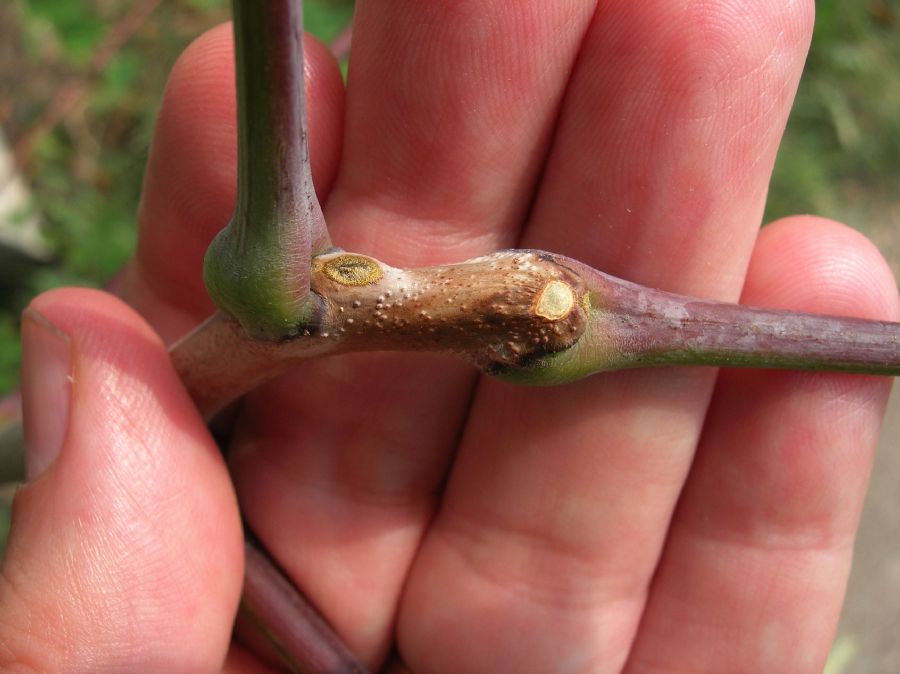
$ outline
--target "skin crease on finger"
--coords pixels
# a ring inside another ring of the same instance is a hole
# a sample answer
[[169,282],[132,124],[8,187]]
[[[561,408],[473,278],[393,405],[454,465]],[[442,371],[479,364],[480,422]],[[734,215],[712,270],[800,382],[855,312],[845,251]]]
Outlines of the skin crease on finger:
[[[571,671],[616,671],[628,651],[669,518],[690,461],[712,380],[708,372],[629,374],[550,393],[514,391],[491,383],[482,390],[435,531],[426,540],[400,608],[402,652],[415,671],[548,671],[540,657],[571,657]],[[606,271],[668,289],[735,298],[762,207],[766,182],[809,38],[812,3],[600,2],[570,83],[524,243],[574,255]],[[355,647],[375,663],[388,645],[396,598],[439,487],[471,374],[418,356],[411,359],[349,358],[318,363],[252,397],[237,468],[254,525]],[[487,88],[501,86],[495,109],[509,108],[514,95],[486,75],[460,82],[491,51],[486,48],[464,69],[467,3],[398,3],[360,3],[356,50],[360,65],[352,76],[344,164],[337,169],[340,129],[326,119],[329,101],[340,109],[331,74],[313,82],[312,152],[320,196],[328,194],[331,174],[337,181],[327,212],[339,244],[369,252],[381,245],[394,263],[420,239],[433,242],[401,262],[466,257],[470,240],[473,253],[507,243],[511,224],[523,218],[563,92],[551,86],[531,93],[552,100],[539,124],[528,114],[509,127],[532,141],[510,155],[527,169],[493,198],[503,205],[484,236],[470,236],[493,202],[485,194],[459,200],[452,177],[484,169],[466,188],[505,175],[496,151],[477,162],[460,150],[484,138],[462,109],[434,115],[449,100],[474,101]],[[233,142],[233,101],[208,101],[209,126],[199,128],[188,121],[203,95],[177,91],[170,96],[192,103],[159,127],[163,140],[154,149],[142,213],[145,232],[128,295],[164,325],[184,327],[206,309],[191,263],[233,203],[233,155],[216,153]],[[205,144],[221,163],[180,166],[185,173],[169,177],[185,150]],[[536,34],[557,34],[552,23],[497,20],[497,27],[521,26],[522,45]],[[230,78],[230,56],[218,54],[207,86],[211,91]],[[544,78],[564,81],[575,58],[562,50],[548,54],[564,66]],[[171,241],[190,231],[185,256],[169,269]],[[548,447],[572,449],[569,466],[548,463]],[[444,145],[435,118],[460,136]],[[433,51],[414,55],[404,50],[429,38]],[[434,396],[434,382],[452,381],[447,397]],[[428,70],[444,47],[457,56]],[[566,36],[576,45],[584,32],[567,25]],[[452,207],[452,199],[480,208],[465,213]],[[374,185],[358,172],[382,172]],[[559,20],[574,13],[572,3],[560,9]],[[422,441],[421,428],[431,428],[433,440]],[[654,428],[654,438],[638,434],[639,428]],[[590,19],[585,2],[575,15]],[[323,95],[316,95],[316,82],[326,81]],[[463,640],[469,647],[442,652]],[[348,421],[346,409],[364,411]],[[422,464],[415,454],[438,457]],[[537,61],[548,58],[532,44]],[[496,16],[511,9],[498,2]],[[399,106],[391,117],[379,109]],[[497,439],[496,428],[513,429]],[[289,414],[297,423],[279,424]]]

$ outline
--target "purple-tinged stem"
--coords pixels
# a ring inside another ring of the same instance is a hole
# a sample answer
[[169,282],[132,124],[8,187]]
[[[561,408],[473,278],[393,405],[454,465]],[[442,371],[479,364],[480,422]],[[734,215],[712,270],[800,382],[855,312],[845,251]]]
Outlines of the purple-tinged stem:
[[523,368],[502,373],[508,380],[531,384],[559,384],[598,372],[634,367],[680,365],[768,368],[842,372],[893,376],[900,375],[900,323],[768,309],[692,298],[645,287],[610,276],[570,259],[552,256],[559,263],[574,271],[583,281],[587,289],[583,302],[586,313],[585,334],[568,350],[542,356]]
[[304,88],[302,2],[295,0],[233,0],[238,119],[238,172],[237,201],[233,219],[213,241],[207,253],[203,278],[216,305],[236,317],[249,333],[265,339],[280,339],[295,335],[299,326],[311,321],[317,307],[309,291],[309,268],[312,255],[332,247],[322,212],[314,190],[310,166]]
[[236,62],[238,87],[239,143],[240,157],[237,214],[249,227],[264,229],[265,225],[254,222],[260,211],[268,207],[267,200],[277,200],[275,207],[285,219],[299,218],[299,226],[293,236],[306,241],[305,262],[332,245],[314,189],[311,172],[305,92],[303,37],[303,0],[267,0],[263,3],[252,0],[234,0]]
[[366,670],[335,634],[315,608],[310,605],[261,550],[249,541],[245,543],[245,575],[242,599],[242,614],[292,671],[304,674],[366,674]]
[[[616,344],[635,366],[679,364],[715,365],[720,366],[815,370],[892,375],[900,375],[900,325],[888,322],[792,312],[675,297],[663,292],[620,288],[617,299],[623,303],[615,310]],[[638,297],[648,305],[635,304]]]
[[278,376],[304,358],[310,358],[328,353],[330,345],[323,341],[305,337],[279,342],[254,339],[232,318],[219,311],[172,346],[169,353],[172,362],[195,405],[206,420],[210,421],[229,404],[258,386]]
[[[278,342],[300,335],[315,322],[319,307],[318,297],[310,291],[311,256],[332,247],[312,181],[305,105],[302,2],[298,0],[233,0],[238,120],[238,168],[237,201],[233,218],[209,246],[204,265],[204,281],[212,299],[223,312],[173,352],[173,361],[198,404],[209,418],[215,411],[210,402],[222,399],[223,388],[214,371],[230,372],[235,362],[197,358],[205,349],[239,358],[231,347],[235,342],[216,341],[223,336],[244,344],[243,357],[261,368],[256,377],[275,374],[264,366],[273,362],[266,354]],[[248,543],[241,613],[293,671],[309,674],[351,674],[365,671],[323,619],[270,561]],[[198,367],[202,362],[214,369]]]

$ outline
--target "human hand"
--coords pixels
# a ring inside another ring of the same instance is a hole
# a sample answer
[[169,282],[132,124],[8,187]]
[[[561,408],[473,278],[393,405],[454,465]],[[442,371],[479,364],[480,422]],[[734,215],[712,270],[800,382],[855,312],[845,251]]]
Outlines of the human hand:
[[[869,377],[676,369],[603,375],[559,389],[527,390],[477,378],[467,366],[432,355],[353,355],[312,362],[247,397],[229,459],[242,509],[250,527],[365,662],[376,669],[394,646],[411,672],[586,672],[678,668],[685,671],[821,672],[840,609],[857,521],[888,381]],[[336,244],[402,266],[456,261],[512,245],[562,252],[616,276],[682,293],[787,308],[885,318],[897,316],[896,286],[879,255],[862,237],[835,223],[806,217],[782,221],[756,234],[771,167],[808,44],[813,4],[766,2],[751,7],[655,3],[359,3],[347,103],[336,70],[322,48],[309,44],[311,148],[316,182]],[[166,337],[175,338],[211,311],[200,281],[200,259],[210,238],[229,218],[234,200],[234,95],[229,33],[219,28],[197,42],[175,68],[166,96],[145,185],[140,246],[123,293]],[[220,571],[229,598],[239,566],[228,554]],[[222,470],[211,462],[203,473],[218,490]],[[228,502],[222,522],[235,521]]]

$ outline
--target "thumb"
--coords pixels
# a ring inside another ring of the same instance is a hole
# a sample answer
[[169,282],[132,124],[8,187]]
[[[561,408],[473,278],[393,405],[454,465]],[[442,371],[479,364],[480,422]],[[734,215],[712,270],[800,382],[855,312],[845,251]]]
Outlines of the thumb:
[[222,667],[239,598],[242,570],[242,538],[236,503],[222,459],[172,369],[165,348],[146,323],[120,301],[97,291],[64,289],[37,297],[23,316],[23,392],[27,484],[16,493],[8,546],[0,570],[0,670],[18,667],[31,671],[214,671]]

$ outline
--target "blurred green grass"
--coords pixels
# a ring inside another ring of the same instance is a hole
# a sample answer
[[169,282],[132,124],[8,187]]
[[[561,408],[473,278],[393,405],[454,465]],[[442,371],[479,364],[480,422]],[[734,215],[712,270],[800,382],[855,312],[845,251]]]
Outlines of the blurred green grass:
[[[45,289],[66,284],[100,286],[109,281],[132,250],[135,240],[135,213],[154,120],[166,76],[178,54],[200,32],[228,18],[228,3],[223,0],[168,0],[160,4],[104,69],[86,78],[85,99],[34,146],[23,169],[56,254],[53,265],[32,267],[4,291],[0,303],[0,393],[16,387],[18,363],[18,314],[28,298]],[[810,58],[777,164],[766,210],[766,221],[791,213],[811,212],[862,224],[884,212],[880,205],[895,205],[900,172],[900,7],[897,0],[833,0],[817,2],[818,16]],[[83,77],[111,28],[131,4],[120,0],[12,0],[0,6],[0,121],[11,143],[25,136],[60,86]],[[352,0],[306,0],[307,27],[327,41],[334,37],[352,15]]]
[[900,180],[900,2],[845,0],[817,1],[817,15],[812,47],[776,165],[766,213],[766,221],[792,213],[815,213],[841,219],[856,213],[870,213],[873,202],[895,201]]

